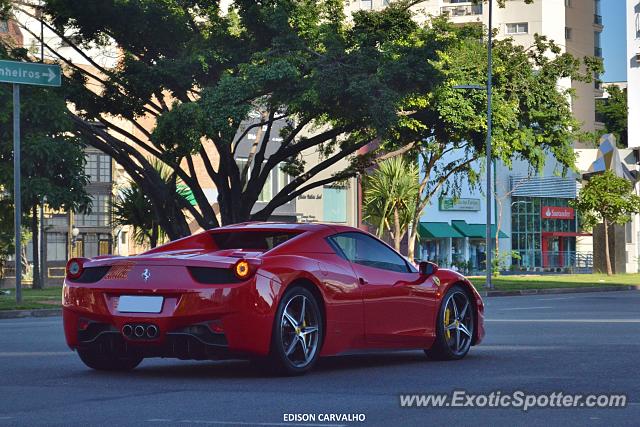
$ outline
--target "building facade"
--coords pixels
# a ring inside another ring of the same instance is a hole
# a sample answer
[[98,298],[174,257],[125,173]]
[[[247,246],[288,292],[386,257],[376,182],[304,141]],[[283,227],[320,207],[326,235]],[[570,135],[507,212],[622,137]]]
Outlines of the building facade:
[[628,134],[629,148],[640,148],[640,120],[636,120],[640,115],[640,0],[626,0],[626,43],[627,47],[626,52],[627,82],[628,88],[627,92],[628,98]]

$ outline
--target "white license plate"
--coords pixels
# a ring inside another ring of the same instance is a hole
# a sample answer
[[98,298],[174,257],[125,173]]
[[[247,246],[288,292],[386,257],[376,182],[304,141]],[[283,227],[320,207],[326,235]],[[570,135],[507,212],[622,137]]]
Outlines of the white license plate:
[[163,296],[120,296],[118,302],[117,311],[124,313],[159,313],[162,311],[163,301]]

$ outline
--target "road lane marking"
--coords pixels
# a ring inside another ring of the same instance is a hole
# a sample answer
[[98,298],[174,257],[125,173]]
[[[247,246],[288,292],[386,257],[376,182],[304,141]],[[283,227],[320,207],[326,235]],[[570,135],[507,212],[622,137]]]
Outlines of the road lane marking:
[[640,319],[485,319],[486,322],[510,322],[533,323],[640,323]]
[[538,301],[550,301],[561,300],[574,299],[577,297],[571,296],[569,297],[562,297],[544,298],[539,298]]
[[71,351],[67,351],[63,352],[0,352],[0,357],[14,357],[35,356],[65,356],[75,354]]
[[251,422],[229,421],[205,420],[193,420],[185,419],[181,420],[161,419],[149,419],[145,422],[164,423],[174,423],[197,424],[220,425],[237,425],[260,426],[287,426],[310,427],[346,427],[346,424],[311,423],[301,423],[279,422]]
[[551,309],[554,307],[548,306],[539,306],[535,307],[521,307],[509,308],[495,309],[498,310],[506,311],[519,310],[526,310],[545,309]]

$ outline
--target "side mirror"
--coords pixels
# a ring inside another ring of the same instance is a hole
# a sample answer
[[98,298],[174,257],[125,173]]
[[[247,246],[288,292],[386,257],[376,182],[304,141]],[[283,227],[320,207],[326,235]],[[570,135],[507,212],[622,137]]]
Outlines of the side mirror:
[[419,265],[419,271],[421,275],[430,276],[434,274],[438,269],[438,265],[432,262],[426,261],[421,261]]

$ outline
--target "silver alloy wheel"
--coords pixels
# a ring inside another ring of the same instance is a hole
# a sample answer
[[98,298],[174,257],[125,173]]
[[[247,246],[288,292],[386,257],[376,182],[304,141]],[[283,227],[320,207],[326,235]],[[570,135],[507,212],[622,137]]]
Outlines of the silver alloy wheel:
[[443,321],[446,342],[449,348],[454,355],[464,354],[468,349],[471,343],[473,335],[473,316],[470,302],[468,296],[462,292],[456,291],[450,295],[445,304],[445,309],[443,313],[444,318]]
[[309,364],[313,359],[317,351],[319,338],[319,314],[314,305],[309,302],[307,297],[303,295],[294,295],[287,303],[282,313],[281,326],[281,340],[285,357],[290,361],[292,365],[298,368],[302,368]]

